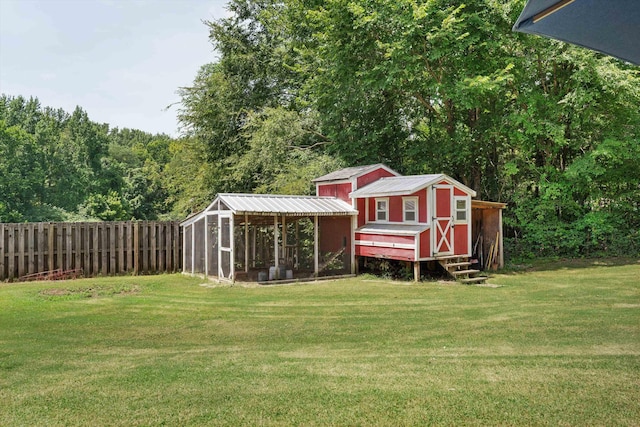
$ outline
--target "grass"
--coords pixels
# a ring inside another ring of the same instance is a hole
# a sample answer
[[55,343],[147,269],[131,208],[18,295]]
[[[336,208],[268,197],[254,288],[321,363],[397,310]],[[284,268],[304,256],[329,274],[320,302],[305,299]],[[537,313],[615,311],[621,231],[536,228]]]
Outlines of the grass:
[[632,260],[625,263],[585,261],[567,269],[560,263],[496,276],[491,281],[497,288],[450,285],[433,282],[415,284],[387,281],[369,276],[312,284],[271,287],[203,287],[200,280],[177,275],[88,279],[74,281],[0,285],[0,425],[428,425],[638,425],[640,413],[640,262]]

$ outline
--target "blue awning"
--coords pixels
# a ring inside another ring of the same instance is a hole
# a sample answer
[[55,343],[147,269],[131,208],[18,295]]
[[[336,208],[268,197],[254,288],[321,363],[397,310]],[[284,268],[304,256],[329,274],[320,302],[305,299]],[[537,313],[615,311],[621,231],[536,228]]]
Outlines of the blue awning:
[[640,65],[640,0],[529,0],[515,24],[512,30],[521,32],[535,34],[571,43],[604,53],[635,64]]

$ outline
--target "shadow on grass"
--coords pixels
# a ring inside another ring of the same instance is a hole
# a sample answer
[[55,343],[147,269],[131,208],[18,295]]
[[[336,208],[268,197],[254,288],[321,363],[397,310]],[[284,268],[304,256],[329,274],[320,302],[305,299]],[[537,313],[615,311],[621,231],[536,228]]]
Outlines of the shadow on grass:
[[564,258],[556,259],[542,258],[533,260],[529,262],[516,263],[508,264],[505,268],[498,271],[497,273],[510,275],[538,271],[555,271],[569,268],[572,269],[579,269],[597,267],[612,267],[630,265],[640,265],[640,258],[636,257],[607,257],[605,258]]

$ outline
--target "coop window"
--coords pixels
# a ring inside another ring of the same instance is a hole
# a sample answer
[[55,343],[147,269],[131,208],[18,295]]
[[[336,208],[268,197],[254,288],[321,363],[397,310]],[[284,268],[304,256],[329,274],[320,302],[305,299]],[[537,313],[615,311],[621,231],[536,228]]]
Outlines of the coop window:
[[468,216],[468,203],[466,197],[459,197],[461,198],[455,197],[455,221],[457,222],[466,223]]
[[376,221],[388,221],[388,199],[384,198],[385,199],[376,199]]
[[403,198],[403,214],[404,222],[416,222],[418,217],[418,199],[415,197],[408,198]]

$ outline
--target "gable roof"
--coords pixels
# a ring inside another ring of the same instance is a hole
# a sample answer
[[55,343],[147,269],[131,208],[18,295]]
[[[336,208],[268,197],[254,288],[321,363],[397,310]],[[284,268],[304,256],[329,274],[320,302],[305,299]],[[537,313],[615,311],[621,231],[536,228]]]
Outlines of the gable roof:
[[219,194],[218,199],[236,214],[284,214],[294,216],[304,216],[308,215],[329,216],[354,215],[358,213],[350,204],[334,197],[279,195],[272,195],[227,193],[229,194]]
[[358,211],[353,208],[350,204],[334,197],[303,196],[287,195],[274,195],[231,193],[223,193],[218,195],[206,209],[182,221],[181,225],[186,226],[203,218],[209,212],[218,213],[217,203],[222,203],[225,207],[221,212],[230,211],[234,214],[242,214],[272,216],[277,215],[300,216],[344,216],[357,215]]
[[379,163],[370,165],[349,167],[335,171],[317,178],[313,179],[312,182],[318,182],[335,181],[348,180],[355,177],[362,175],[380,168],[384,169],[396,175],[401,175],[384,164]]
[[412,194],[438,182],[445,181],[459,188],[475,197],[476,192],[450,177],[444,174],[430,174],[426,175],[400,176],[393,177],[382,178],[348,194],[352,198],[377,197],[381,197]]

